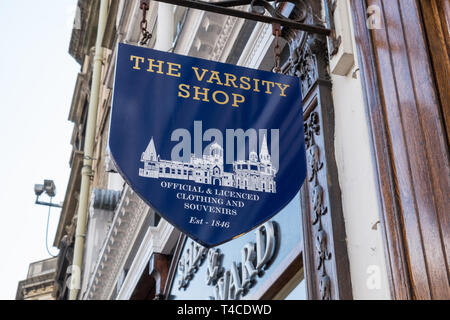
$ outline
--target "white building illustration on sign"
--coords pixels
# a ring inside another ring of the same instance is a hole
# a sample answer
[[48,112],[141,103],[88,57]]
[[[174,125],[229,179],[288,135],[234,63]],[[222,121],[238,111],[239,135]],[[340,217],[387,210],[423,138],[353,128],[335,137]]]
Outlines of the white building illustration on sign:
[[191,154],[190,161],[186,162],[164,160],[157,154],[154,142],[152,137],[145,151],[142,153],[141,160],[144,164],[144,168],[139,168],[139,176],[149,178],[167,178],[194,181],[198,183],[229,187],[262,192],[276,193],[276,183],[274,179],[277,171],[272,164],[271,157],[268,151],[266,136],[264,135],[259,155],[254,151],[250,151],[249,156],[249,160],[233,161],[233,172],[225,172],[223,161],[223,149],[218,143],[213,143],[201,158]]

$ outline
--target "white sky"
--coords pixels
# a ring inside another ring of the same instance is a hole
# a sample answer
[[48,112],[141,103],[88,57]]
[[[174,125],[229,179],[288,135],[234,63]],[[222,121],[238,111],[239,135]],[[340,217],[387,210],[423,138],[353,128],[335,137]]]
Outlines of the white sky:
[[[69,44],[77,0],[72,0],[0,0],[0,182],[0,299],[15,299],[18,281],[25,279],[29,263],[49,257],[45,248],[45,235],[48,207],[35,205],[34,184],[42,182],[46,178],[55,180],[57,192],[54,202],[59,202],[63,200],[70,172],[69,161],[71,148],[70,141],[73,124],[67,120],[76,77],[80,67],[68,53]],[[56,254],[57,250],[52,245],[61,209],[53,208],[51,214],[49,237],[48,241],[51,252]],[[47,196],[41,196],[41,200],[48,201]]]

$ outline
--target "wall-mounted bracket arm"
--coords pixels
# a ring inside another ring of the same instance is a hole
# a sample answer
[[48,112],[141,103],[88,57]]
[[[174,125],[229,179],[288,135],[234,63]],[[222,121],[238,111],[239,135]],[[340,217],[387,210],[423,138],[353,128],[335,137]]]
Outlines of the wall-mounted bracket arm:
[[[277,10],[270,2],[274,2],[276,4],[287,2],[295,4],[297,3],[293,0],[227,0],[216,2],[208,2],[197,0],[155,0],[157,1],[201,10],[251,20],[266,23],[276,23],[282,26],[311,33],[319,34],[328,36],[331,34],[331,30],[319,25],[313,25],[302,23],[292,19],[287,18],[281,15]],[[250,12],[239,10],[230,7],[243,6],[246,5],[250,5]],[[269,16],[265,15],[266,10],[271,15]]]

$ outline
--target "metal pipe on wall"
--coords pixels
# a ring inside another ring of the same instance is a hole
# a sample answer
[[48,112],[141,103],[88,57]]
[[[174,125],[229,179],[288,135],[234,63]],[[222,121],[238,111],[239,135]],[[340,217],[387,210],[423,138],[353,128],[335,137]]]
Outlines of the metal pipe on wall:
[[85,239],[88,210],[90,185],[91,183],[93,155],[94,148],[98,106],[102,66],[103,60],[103,53],[102,42],[108,14],[108,0],[101,0],[95,49],[91,90],[88,112],[84,152],[83,166],[81,172],[81,183],[79,201],[77,215],[77,221],[75,239],[74,254],[72,266],[72,272],[69,297],[70,300],[76,300],[81,286],[81,269],[82,265]]

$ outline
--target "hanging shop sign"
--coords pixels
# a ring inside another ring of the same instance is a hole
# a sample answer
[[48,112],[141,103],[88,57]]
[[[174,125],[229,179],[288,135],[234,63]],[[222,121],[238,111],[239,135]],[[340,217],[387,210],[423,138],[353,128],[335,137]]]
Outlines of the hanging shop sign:
[[261,225],[286,206],[299,190],[305,178],[306,170],[300,83],[298,78],[275,73],[257,70],[124,44],[120,44],[118,49],[109,142],[112,156],[119,171],[133,190],[168,221],[195,240],[206,247],[216,246]]

